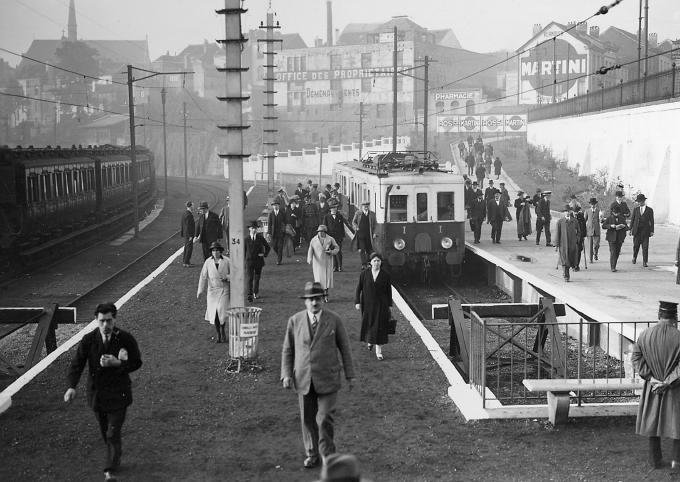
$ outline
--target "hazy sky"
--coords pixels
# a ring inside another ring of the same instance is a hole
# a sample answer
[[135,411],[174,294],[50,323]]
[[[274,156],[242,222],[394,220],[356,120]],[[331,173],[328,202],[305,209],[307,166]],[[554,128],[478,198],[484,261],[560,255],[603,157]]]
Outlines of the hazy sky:
[[[585,19],[606,2],[594,0],[381,0],[333,0],[333,27],[341,30],[350,22],[384,22],[396,15],[407,15],[421,26],[432,29],[452,28],[463,48],[480,52],[515,49],[529,39],[533,24],[538,23],[545,25],[552,20],[564,23]],[[167,50],[171,53],[179,52],[188,44],[214,40],[224,35],[223,19],[214,13],[215,9],[223,8],[225,2],[218,0],[76,0],[78,36],[84,39],[142,39],[148,35],[152,61]],[[0,47],[20,53],[26,52],[32,40],[60,38],[67,25],[68,0],[0,0]],[[314,37],[326,37],[326,0],[272,0],[271,5],[285,33],[299,32],[308,45],[313,45]],[[649,0],[649,31],[658,33],[659,40],[680,38],[680,0]],[[639,0],[625,0],[606,15],[594,17],[588,24],[600,26],[601,31],[612,24],[633,32],[637,31]],[[269,0],[246,0],[243,6],[249,10],[244,19],[244,31],[258,26],[261,20],[265,20]],[[14,65],[19,61],[16,57],[0,52],[1,56]]]

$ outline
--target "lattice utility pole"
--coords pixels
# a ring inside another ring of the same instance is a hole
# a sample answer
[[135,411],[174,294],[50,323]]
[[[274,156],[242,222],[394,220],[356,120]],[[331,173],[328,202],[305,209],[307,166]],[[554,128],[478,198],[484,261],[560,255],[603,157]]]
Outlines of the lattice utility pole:
[[227,153],[218,156],[228,161],[230,204],[229,216],[230,238],[227,242],[230,253],[231,267],[230,301],[231,307],[245,307],[244,230],[244,201],[242,193],[244,189],[243,174],[243,159],[250,155],[243,153],[243,131],[249,127],[243,124],[242,103],[250,98],[242,95],[242,73],[250,69],[241,65],[242,46],[247,41],[242,34],[241,15],[248,10],[241,8],[242,0],[225,0],[225,8],[216,11],[225,17],[225,38],[217,41],[225,47],[226,58],[225,67],[216,69],[226,75],[226,95],[222,97],[218,96],[218,100],[226,102],[226,124],[217,127],[226,131],[226,145]]
[[276,195],[274,183],[275,165],[275,147],[278,143],[275,138],[277,133],[276,124],[277,117],[276,110],[277,104],[274,103],[274,85],[275,77],[274,70],[276,66],[274,59],[274,55],[276,55],[275,47],[277,42],[282,42],[282,39],[274,39],[274,30],[280,28],[279,21],[274,25],[274,13],[271,8],[271,1],[266,16],[266,26],[261,22],[259,28],[266,29],[266,38],[257,40],[265,45],[264,56],[265,54],[265,74],[263,79],[265,82],[265,101],[264,105],[265,109],[263,129],[263,143],[265,150],[264,156],[267,161],[267,181],[269,202],[272,202]]

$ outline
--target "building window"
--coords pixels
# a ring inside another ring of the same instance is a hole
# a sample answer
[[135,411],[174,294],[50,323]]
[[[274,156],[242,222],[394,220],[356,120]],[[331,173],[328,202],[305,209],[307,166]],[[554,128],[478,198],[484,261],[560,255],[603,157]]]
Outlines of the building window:
[[399,66],[403,66],[404,60],[404,52],[403,50],[399,50],[398,52],[397,50],[397,65]]
[[362,53],[361,56],[361,67],[363,68],[367,68],[371,67],[372,61],[372,55],[369,51],[369,53]]
[[331,70],[338,69],[342,68],[342,56],[339,54],[331,54],[330,61],[331,61],[331,65],[330,66]]
[[453,113],[460,113],[458,112],[459,102],[457,101],[452,101],[450,104],[450,111]]
[[390,195],[389,198],[389,205],[388,207],[389,211],[388,216],[390,222],[408,222],[407,211],[407,203],[408,195]]
[[361,91],[364,92],[371,92],[374,80],[375,79],[368,77],[370,78],[362,78],[361,81]]
[[294,57],[288,57],[287,60],[287,71],[290,72],[294,71]]

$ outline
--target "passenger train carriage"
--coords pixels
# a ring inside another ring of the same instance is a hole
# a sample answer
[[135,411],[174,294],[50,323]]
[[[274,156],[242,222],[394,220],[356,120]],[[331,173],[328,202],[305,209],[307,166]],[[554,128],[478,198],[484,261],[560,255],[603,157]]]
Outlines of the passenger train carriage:
[[352,214],[362,202],[369,201],[377,219],[376,237],[373,248],[383,255],[387,264],[394,269],[403,269],[410,273],[417,272],[426,277],[432,268],[446,275],[460,275],[465,249],[464,235],[465,231],[464,181],[461,175],[439,170],[438,163],[430,153],[398,152],[394,153],[369,153],[360,161],[337,163],[334,169],[334,179],[348,196]]

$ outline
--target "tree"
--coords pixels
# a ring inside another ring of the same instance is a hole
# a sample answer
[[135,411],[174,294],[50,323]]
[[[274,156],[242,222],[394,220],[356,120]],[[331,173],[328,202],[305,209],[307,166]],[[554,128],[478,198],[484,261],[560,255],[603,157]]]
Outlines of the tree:
[[[78,73],[57,71],[56,75],[57,81],[57,88],[54,93],[60,101],[73,104],[88,104],[88,84],[93,81],[84,76],[97,77],[100,71],[97,59],[98,51],[81,41],[62,41],[62,45],[54,52],[57,59],[57,67]],[[81,108],[76,108],[75,116],[80,120]]]

